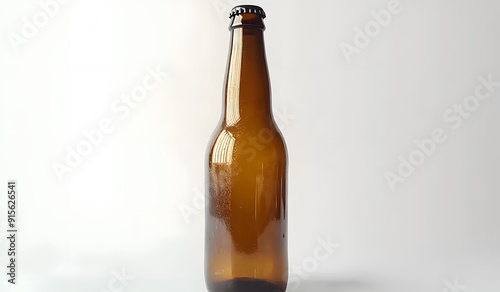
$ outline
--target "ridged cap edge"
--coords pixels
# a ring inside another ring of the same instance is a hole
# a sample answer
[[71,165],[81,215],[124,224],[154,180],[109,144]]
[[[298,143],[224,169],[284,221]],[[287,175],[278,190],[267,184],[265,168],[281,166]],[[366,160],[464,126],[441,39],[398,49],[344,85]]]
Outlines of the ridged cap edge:
[[232,9],[230,13],[229,18],[231,18],[237,15],[247,13],[252,13],[260,15],[262,18],[266,18],[266,14],[262,8],[258,6],[252,5],[238,5]]

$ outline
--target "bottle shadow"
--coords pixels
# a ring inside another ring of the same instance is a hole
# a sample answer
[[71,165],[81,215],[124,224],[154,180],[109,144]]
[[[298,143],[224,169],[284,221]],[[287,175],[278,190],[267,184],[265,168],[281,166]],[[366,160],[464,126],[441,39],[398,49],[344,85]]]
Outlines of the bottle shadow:
[[383,291],[383,287],[378,283],[366,281],[357,280],[353,279],[352,280],[342,279],[337,280],[319,279],[312,279],[310,280],[303,280],[295,285],[291,283],[286,291],[289,292],[368,292]]

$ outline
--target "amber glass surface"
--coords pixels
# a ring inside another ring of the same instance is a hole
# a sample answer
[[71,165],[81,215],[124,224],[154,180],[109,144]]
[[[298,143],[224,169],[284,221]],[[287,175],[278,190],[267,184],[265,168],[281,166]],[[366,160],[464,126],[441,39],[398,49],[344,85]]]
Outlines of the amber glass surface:
[[206,211],[205,258],[205,275],[207,287],[210,292],[285,292],[288,274],[287,239],[287,153],[285,144],[272,115],[270,85],[263,38],[264,27],[261,17],[255,14],[248,13],[234,16],[230,27],[231,35],[230,53],[226,75],[224,104],[222,117],[208,145],[206,171],[206,186],[207,192]]

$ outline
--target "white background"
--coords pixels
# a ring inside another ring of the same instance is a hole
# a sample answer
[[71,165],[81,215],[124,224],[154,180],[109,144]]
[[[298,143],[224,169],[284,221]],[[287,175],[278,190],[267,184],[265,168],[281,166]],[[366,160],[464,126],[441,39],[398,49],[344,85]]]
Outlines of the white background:
[[[267,11],[266,45],[273,90],[273,106],[289,149],[289,266],[306,268],[303,276],[294,274],[293,291],[343,291],[488,292],[500,289],[500,128],[500,87],[486,100],[480,102],[456,130],[442,115],[474,94],[480,76],[500,81],[499,1],[491,0],[401,0],[398,14],[393,14],[389,23],[371,35],[369,43],[347,59],[340,48],[343,43],[353,45],[357,30],[374,23],[373,11],[387,10],[389,0],[254,1]],[[110,290],[108,284],[116,280],[115,274],[125,272],[135,279],[115,283],[116,291],[205,291],[203,275],[203,203],[205,147],[220,115],[223,80],[229,44],[228,13],[237,0],[163,0],[69,0],[43,22],[43,10],[37,1],[0,0],[0,186],[0,235],[1,291],[101,292]],[[19,194],[18,285],[7,284],[6,200],[7,179],[17,179]],[[399,156],[408,159],[418,148],[414,141],[431,138],[434,129],[442,129],[447,138],[402,182],[396,183],[393,192],[383,173],[398,174]],[[55,163],[64,163],[69,150],[86,139],[83,132],[96,129],[103,118],[113,121],[113,132],[104,135],[102,142],[59,180],[53,168]],[[134,89],[157,66],[169,75],[124,117],[111,110],[112,105]],[[325,260],[313,259],[318,237],[340,244]],[[23,37],[24,18],[32,23],[35,16],[41,24],[33,35]],[[14,34],[26,40],[18,46],[11,41]],[[180,209],[193,211],[187,217]]]

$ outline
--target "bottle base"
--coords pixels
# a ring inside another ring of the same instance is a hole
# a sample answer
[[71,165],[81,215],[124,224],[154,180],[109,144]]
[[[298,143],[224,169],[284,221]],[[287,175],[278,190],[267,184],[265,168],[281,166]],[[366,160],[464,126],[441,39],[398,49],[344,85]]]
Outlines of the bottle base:
[[281,283],[278,285],[267,281],[251,278],[237,278],[229,280],[220,282],[215,282],[210,284],[208,288],[209,292],[285,292],[286,285]]

